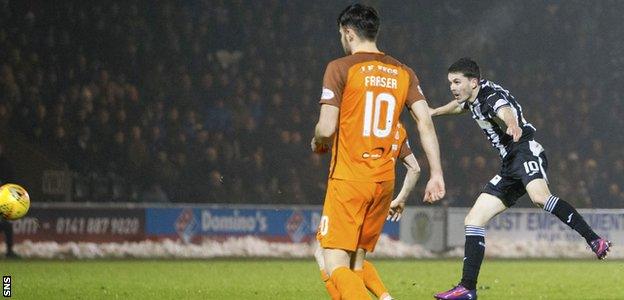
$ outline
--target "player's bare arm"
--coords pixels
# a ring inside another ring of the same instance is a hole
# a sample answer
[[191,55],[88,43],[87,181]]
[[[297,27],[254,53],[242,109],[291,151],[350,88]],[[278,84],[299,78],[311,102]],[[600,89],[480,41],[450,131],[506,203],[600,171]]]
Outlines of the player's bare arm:
[[443,106],[442,106],[435,108],[429,108],[429,112],[431,116],[453,115],[460,114],[466,112],[466,110],[462,108],[462,103],[461,103],[456,100],[451,100],[450,102]]
[[414,155],[411,154],[403,158],[403,163],[407,170],[404,180],[403,184],[399,193],[395,199],[391,203],[389,213],[387,219],[395,222],[400,220],[403,211],[405,207],[406,202],[408,198],[416,184],[420,175],[420,167]]
[[410,112],[417,124],[417,128],[419,133],[422,147],[427,157],[430,168],[430,178],[425,189],[424,201],[430,203],[437,201],[443,198],[445,194],[445,187],[441,165],[439,145],[432,119],[430,114],[428,105],[425,100],[413,102],[410,107]]
[[323,104],[321,107],[319,120],[315,128],[315,134],[311,142],[311,148],[313,152],[322,153],[326,152],[329,148],[331,141],[332,137],[336,131],[337,124],[339,115],[339,108],[335,106],[331,105]]
[[501,120],[503,120],[507,127],[506,133],[513,137],[513,142],[518,142],[522,134],[522,129],[519,127],[517,118],[512,110],[509,106],[505,106],[507,107],[502,107],[498,110],[497,115]]

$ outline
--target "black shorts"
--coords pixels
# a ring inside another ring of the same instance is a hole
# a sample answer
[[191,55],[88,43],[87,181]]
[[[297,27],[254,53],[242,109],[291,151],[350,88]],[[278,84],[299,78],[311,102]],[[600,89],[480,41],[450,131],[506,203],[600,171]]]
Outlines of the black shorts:
[[505,206],[510,207],[516,203],[517,199],[526,194],[526,185],[531,181],[535,179],[544,179],[548,181],[546,173],[548,164],[544,149],[540,144],[533,140],[522,142],[514,145],[503,161],[500,172],[485,185],[483,192],[497,197],[502,200]]

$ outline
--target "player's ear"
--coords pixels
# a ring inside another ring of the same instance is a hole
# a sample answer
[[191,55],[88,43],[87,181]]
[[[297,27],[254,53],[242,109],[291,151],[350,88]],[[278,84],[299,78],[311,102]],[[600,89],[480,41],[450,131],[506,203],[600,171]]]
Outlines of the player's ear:
[[471,84],[471,88],[475,89],[478,86],[479,80],[478,78],[471,78],[470,80]]
[[351,42],[355,39],[356,35],[355,32],[352,28],[346,27],[344,28],[347,41]]

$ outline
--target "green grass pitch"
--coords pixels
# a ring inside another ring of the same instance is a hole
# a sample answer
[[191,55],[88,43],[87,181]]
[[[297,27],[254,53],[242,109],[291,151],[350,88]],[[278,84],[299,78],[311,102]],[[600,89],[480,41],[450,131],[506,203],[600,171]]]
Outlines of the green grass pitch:
[[[12,299],[299,299],[328,299],[320,279],[317,267],[313,260],[286,260],[228,259],[224,260],[114,260],[68,261],[25,260],[15,261],[0,260],[0,275],[12,275]],[[486,260],[482,268],[478,293],[480,299],[624,299],[624,261],[554,260]],[[461,259],[446,260],[372,260],[390,291],[396,299],[432,299],[432,294],[450,287],[457,282],[461,272]]]

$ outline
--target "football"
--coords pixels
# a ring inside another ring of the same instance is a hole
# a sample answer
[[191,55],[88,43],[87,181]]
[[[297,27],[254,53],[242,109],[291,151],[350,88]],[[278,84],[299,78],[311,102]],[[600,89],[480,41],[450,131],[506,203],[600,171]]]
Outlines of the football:
[[8,220],[16,220],[23,217],[28,212],[30,205],[30,200],[28,192],[24,188],[19,185],[15,184],[5,184],[0,187],[0,215]]

